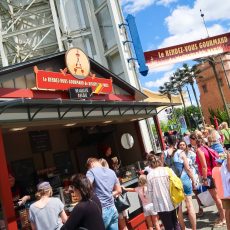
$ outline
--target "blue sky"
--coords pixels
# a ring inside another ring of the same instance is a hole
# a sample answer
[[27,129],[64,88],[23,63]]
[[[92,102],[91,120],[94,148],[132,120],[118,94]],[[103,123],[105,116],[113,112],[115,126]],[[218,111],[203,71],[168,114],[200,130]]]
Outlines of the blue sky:
[[[196,1],[188,0],[121,0],[124,15],[131,14],[135,16],[137,26],[143,49],[145,51],[166,47],[205,38],[208,36],[204,26],[202,18],[200,15],[200,9],[202,9],[207,27],[209,36],[214,36],[220,34],[230,32],[230,0],[194,0]],[[178,63],[175,65],[171,65],[162,67],[159,69],[151,70],[146,77],[140,76],[141,85],[145,88],[155,91],[158,91],[158,87],[168,80],[170,76],[176,69],[181,67],[183,63]],[[191,65],[195,62],[185,62]]]

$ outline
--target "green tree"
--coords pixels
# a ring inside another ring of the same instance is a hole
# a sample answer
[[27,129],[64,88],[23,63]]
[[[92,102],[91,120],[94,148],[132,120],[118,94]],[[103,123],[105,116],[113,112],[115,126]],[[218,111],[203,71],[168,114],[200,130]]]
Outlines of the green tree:
[[194,87],[195,79],[202,76],[200,76],[201,71],[198,68],[197,70],[197,65],[193,65],[191,68],[187,65],[189,64],[184,63],[183,66],[183,68],[181,70],[181,75],[183,75],[183,80],[185,83],[189,83],[191,85],[196,102],[198,108],[199,106],[199,104],[196,92]]
[[224,110],[219,109],[221,108],[216,109],[216,110],[209,108],[209,112],[210,116],[209,118],[211,123],[214,125],[214,117],[216,117],[219,124],[225,121],[226,122],[228,122],[228,116],[226,111]]
[[175,94],[176,92],[176,90],[175,90],[170,82],[165,82],[164,85],[159,87],[159,91],[162,95],[166,95],[168,98],[170,102],[172,108],[173,108],[172,101],[172,94]]

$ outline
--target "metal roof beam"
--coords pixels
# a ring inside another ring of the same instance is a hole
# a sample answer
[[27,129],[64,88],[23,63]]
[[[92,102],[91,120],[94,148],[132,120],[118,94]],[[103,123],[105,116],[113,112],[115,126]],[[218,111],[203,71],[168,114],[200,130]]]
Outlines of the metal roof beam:
[[31,28],[21,30],[7,33],[8,34],[3,34],[3,39],[9,38],[15,36],[23,34],[32,32],[45,29],[48,28],[50,28],[54,26],[54,23],[49,23],[49,24],[38,26]]

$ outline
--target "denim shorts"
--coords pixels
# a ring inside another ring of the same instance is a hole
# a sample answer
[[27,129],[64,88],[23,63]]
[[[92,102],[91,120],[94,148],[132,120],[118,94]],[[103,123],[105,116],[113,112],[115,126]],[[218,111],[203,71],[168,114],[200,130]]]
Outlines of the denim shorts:
[[186,196],[191,196],[193,192],[192,183],[191,179],[190,178],[187,174],[188,173],[182,173],[181,178],[181,179],[183,186],[184,192]]
[[102,208],[102,215],[104,223],[106,230],[118,230],[118,213],[116,208],[114,204],[113,206]]

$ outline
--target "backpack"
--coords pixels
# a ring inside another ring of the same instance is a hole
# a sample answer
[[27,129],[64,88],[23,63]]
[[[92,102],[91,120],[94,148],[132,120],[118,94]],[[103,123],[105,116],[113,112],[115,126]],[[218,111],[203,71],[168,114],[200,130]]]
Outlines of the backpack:
[[209,153],[209,157],[211,166],[211,168],[213,168],[217,166],[217,164],[216,160],[219,158],[219,154],[214,150],[208,147],[204,146],[203,146],[208,152]]
[[172,202],[175,208],[176,207],[181,203],[185,198],[183,187],[182,181],[181,181],[179,177],[178,177],[174,174],[172,172],[170,168],[166,167],[166,169],[169,175],[170,193],[170,195]]
[[164,151],[164,165],[167,167],[171,168],[178,177],[180,178],[182,173],[183,169],[184,166],[183,165],[181,170],[179,170],[175,162],[174,161],[174,155],[177,151],[177,150],[176,148],[173,152],[173,153],[170,157],[169,155],[167,151],[168,150]]

